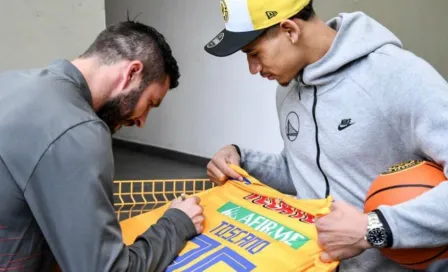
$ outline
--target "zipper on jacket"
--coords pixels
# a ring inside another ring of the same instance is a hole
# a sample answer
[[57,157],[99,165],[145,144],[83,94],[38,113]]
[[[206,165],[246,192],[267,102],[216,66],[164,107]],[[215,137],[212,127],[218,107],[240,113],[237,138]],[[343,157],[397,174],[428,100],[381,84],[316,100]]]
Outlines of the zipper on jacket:
[[322,168],[320,164],[320,146],[318,136],[318,128],[316,116],[317,96],[317,87],[313,85],[314,89],[314,97],[313,108],[312,110],[315,127],[315,138],[317,150],[316,162],[318,167],[324,178],[326,183],[326,192],[325,197],[327,198],[330,194],[330,187],[328,179]]

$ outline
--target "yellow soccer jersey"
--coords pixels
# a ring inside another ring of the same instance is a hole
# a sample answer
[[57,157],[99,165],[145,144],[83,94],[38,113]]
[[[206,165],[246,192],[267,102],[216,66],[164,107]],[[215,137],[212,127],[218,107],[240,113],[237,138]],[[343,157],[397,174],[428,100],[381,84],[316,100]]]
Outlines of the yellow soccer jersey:
[[[334,271],[339,262],[327,263],[322,263],[319,258],[322,251],[317,242],[317,231],[314,225],[314,220],[316,216],[327,214],[333,198],[318,200],[300,200],[284,195],[273,189],[264,185],[240,168],[232,165],[235,170],[245,177],[243,182],[232,180],[223,185],[198,194],[201,199],[201,204],[204,208],[205,221],[203,233],[189,241],[186,246],[172,263],[165,271],[207,271],[212,272],[235,271]],[[124,240],[127,245],[132,244],[137,236],[144,232],[162,216],[168,205],[155,210],[121,222]]]

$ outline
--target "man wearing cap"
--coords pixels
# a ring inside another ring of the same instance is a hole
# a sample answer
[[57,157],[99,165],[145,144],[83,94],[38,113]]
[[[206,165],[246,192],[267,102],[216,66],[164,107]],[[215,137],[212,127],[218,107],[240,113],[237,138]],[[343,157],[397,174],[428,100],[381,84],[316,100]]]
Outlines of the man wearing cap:
[[277,108],[284,149],[280,154],[268,154],[230,144],[217,152],[208,165],[208,176],[219,185],[229,178],[240,178],[227,164],[239,164],[252,175],[279,191],[305,199],[323,198],[332,195],[336,201],[330,214],[317,220],[316,225],[319,235],[319,241],[325,251],[321,257],[323,261],[342,260],[339,271],[408,271],[404,267],[385,258],[377,248],[420,248],[448,245],[447,208],[448,186],[446,182],[415,199],[394,207],[382,206],[369,215],[362,213],[365,196],[373,180],[391,165],[408,160],[431,160],[443,166],[447,175],[448,145],[447,136],[448,122],[448,84],[426,61],[403,49],[401,41],[389,30],[362,12],[342,13],[327,22],[320,20],[315,13],[310,0],[226,0],[222,0],[221,7],[226,28],[205,46],[206,51],[215,56],[224,57],[239,51],[246,53],[250,72],[278,82],[277,97]]

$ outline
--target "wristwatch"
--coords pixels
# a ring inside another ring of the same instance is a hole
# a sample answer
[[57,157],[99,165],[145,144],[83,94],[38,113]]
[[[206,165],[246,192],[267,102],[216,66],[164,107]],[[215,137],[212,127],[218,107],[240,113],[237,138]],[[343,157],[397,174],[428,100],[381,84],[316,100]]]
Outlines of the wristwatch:
[[375,212],[372,212],[368,213],[368,224],[366,236],[364,237],[367,242],[375,248],[384,248],[388,246],[389,242],[388,235],[389,237],[388,232],[385,226],[381,221],[377,213]]

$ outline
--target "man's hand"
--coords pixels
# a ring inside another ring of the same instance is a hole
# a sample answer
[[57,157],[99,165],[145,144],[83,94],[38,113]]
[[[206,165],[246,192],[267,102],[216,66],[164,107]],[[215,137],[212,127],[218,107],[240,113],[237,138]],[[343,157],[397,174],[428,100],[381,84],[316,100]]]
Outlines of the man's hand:
[[230,178],[236,179],[241,181],[244,179],[231,168],[230,169],[229,164],[240,165],[240,157],[235,147],[231,145],[225,147],[215,154],[211,161],[208,164],[207,169],[207,173],[211,181],[212,181],[218,185],[222,185]]
[[356,208],[344,202],[334,202],[331,208],[331,211],[328,215],[318,218],[315,223],[318,233],[318,242],[324,251],[321,256],[321,260],[324,262],[338,261],[354,257],[360,254],[371,246],[368,242],[363,239],[367,231],[368,219],[367,214],[365,214]]
[[203,214],[203,208],[200,204],[199,206],[200,200],[200,198],[196,196],[192,196],[194,197],[186,198],[183,202],[181,199],[177,199],[173,200],[169,208],[176,208],[182,211],[187,214],[190,218],[195,226],[196,229],[198,234],[202,233],[203,229],[203,225],[205,218]]

